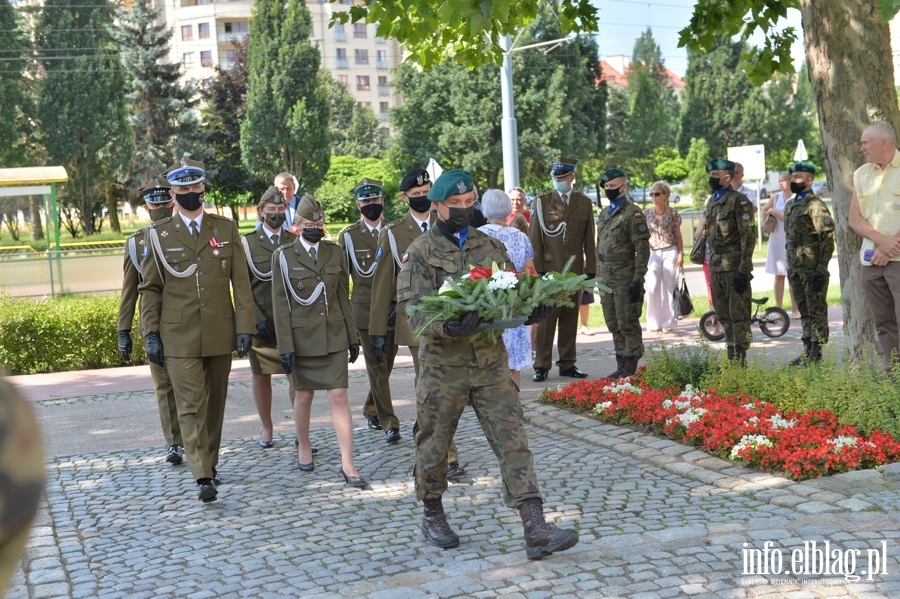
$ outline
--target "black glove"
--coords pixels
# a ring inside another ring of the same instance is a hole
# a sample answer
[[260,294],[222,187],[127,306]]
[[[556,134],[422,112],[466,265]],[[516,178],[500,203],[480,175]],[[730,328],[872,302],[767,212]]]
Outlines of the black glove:
[[164,366],[165,362],[163,346],[158,332],[151,332],[144,337],[146,353],[149,361],[160,366]]
[[349,363],[354,363],[358,358],[360,351],[360,344],[354,343],[349,345]]
[[540,305],[534,309],[529,317],[524,324],[527,325],[536,324],[548,318],[555,308],[549,305]]
[[393,327],[396,325],[397,315],[397,302],[391,302],[389,309],[387,323],[389,327]]
[[132,341],[130,335],[130,330],[120,330],[118,333],[118,350],[123,360],[127,362],[131,361],[131,354],[133,347]]
[[292,373],[295,356],[293,352],[289,353],[284,353],[280,355],[282,367],[286,375]]
[[252,343],[252,335],[244,333],[238,333],[236,338],[238,358],[246,357],[250,350]]
[[377,364],[380,364],[383,360],[386,347],[386,336],[371,336],[371,350],[374,359]]
[[276,336],[271,324],[266,320],[256,323],[257,336],[265,343],[272,346],[276,345]]
[[813,272],[808,278],[808,282],[811,287],[813,291],[818,292],[824,289],[826,284],[826,278],[824,274],[817,272]]
[[460,319],[456,319],[445,322],[442,328],[446,334],[453,337],[466,337],[472,335],[478,328],[482,321],[481,317],[476,312],[468,312]]
[[641,301],[644,294],[644,290],[642,284],[637,281],[631,281],[628,285],[628,294],[630,302],[635,303]]
[[746,292],[749,287],[751,276],[745,274],[741,272],[736,272],[733,279],[733,288],[738,294],[742,294]]

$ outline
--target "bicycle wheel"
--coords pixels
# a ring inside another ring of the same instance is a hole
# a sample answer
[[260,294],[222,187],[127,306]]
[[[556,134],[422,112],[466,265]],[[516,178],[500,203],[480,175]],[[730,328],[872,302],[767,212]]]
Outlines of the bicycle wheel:
[[776,338],[783,336],[787,331],[790,325],[790,320],[788,315],[785,310],[777,307],[770,307],[765,310],[762,318],[759,324],[763,333],[769,337]]
[[699,328],[703,337],[710,341],[720,341],[724,339],[725,335],[720,325],[716,313],[713,311],[709,311],[701,316],[699,323]]

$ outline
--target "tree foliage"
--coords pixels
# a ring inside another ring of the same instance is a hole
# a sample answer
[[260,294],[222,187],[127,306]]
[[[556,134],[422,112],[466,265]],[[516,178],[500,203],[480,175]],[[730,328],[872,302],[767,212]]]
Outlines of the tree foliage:
[[328,72],[324,71],[320,74],[329,105],[330,116],[329,131],[332,154],[336,156],[352,156],[358,158],[377,157],[384,148],[384,140],[380,131],[378,118],[369,107],[361,108],[345,86],[337,81]]
[[310,43],[310,12],[301,0],[259,0],[255,4],[253,17],[250,22],[248,61],[250,73],[246,115],[241,125],[242,159],[248,170],[267,180],[283,169],[294,174],[300,183],[300,193],[317,188],[328,171],[330,155],[328,101],[318,75],[321,61],[318,48]]
[[28,46],[24,30],[20,21],[8,0],[0,0],[0,28],[4,33],[0,38],[0,83],[0,165],[10,167],[24,164],[27,148],[26,140],[27,116],[30,111],[27,105],[28,96],[25,90],[26,82],[24,75],[26,66],[25,60]]
[[[382,181],[385,200],[385,219],[391,220],[404,214],[407,206],[399,197],[399,182],[402,175],[387,160],[374,158],[357,158],[350,156],[333,156],[327,177],[313,195],[324,206],[327,222],[354,222],[360,218],[356,200],[351,191],[362,178],[369,178]],[[333,227],[329,226],[329,232],[333,234],[338,233]]]
[[815,106],[807,67],[804,65],[798,74],[777,74],[772,77],[769,84],[764,89],[767,116],[764,123],[763,142],[766,147],[766,165],[768,170],[784,171],[793,159],[798,140],[803,140],[810,160],[821,168],[823,164],[821,143],[816,122]]
[[694,199],[694,204],[698,206],[702,206],[709,195],[708,176],[705,167],[712,154],[708,143],[702,138],[691,138],[689,146],[689,150],[685,161],[688,169],[689,184],[687,190]]

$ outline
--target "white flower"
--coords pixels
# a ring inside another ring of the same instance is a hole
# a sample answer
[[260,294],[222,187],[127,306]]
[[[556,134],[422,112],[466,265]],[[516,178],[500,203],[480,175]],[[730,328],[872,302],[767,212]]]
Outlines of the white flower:
[[670,408],[673,404],[673,403],[671,399],[666,399],[662,402],[662,406],[665,410],[666,409]]
[[439,290],[439,293],[443,293],[449,291],[453,289],[452,284],[451,286],[452,278],[447,277],[444,281],[441,286]]
[[752,424],[754,425],[758,423],[759,422],[759,418],[756,416],[752,416],[754,417],[750,417],[747,421],[748,424]]
[[488,290],[509,289],[515,289],[518,282],[518,279],[515,273],[504,271],[498,271],[492,274],[491,278],[488,282]]
[[852,447],[857,445],[857,438],[854,436],[846,435],[842,435],[828,441],[828,444],[832,446],[832,451],[836,453],[840,452],[843,447],[848,446]]
[[675,422],[687,428],[691,424],[698,421],[702,418],[703,414],[707,413],[707,410],[703,408],[692,408],[679,414],[674,418],[667,421],[667,425]]
[[596,404],[592,412],[596,416],[600,416],[604,412],[612,405],[612,401],[607,401]]
[[744,435],[741,439],[732,449],[730,455],[732,459],[739,459],[739,454],[742,450],[747,448],[758,449],[763,446],[768,447],[773,447],[774,443],[767,437],[762,435]]
[[604,393],[612,393],[619,394],[623,392],[629,391],[635,394],[639,395],[643,392],[640,388],[633,385],[627,382],[619,384],[614,384],[606,386],[602,389]]
[[777,414],[772,416],[768,419],[769,423],[773,428],[777,429],[781,429],[792,428],[797,424],[797,420],[788,420]]

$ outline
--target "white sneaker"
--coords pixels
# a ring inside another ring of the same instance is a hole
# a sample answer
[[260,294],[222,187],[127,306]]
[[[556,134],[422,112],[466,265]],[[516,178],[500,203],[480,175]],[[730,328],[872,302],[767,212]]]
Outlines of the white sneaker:
[[580,329],[580,333],[581,335],[590,336],[594,335],[594,331],[585,325],[582,325]]

